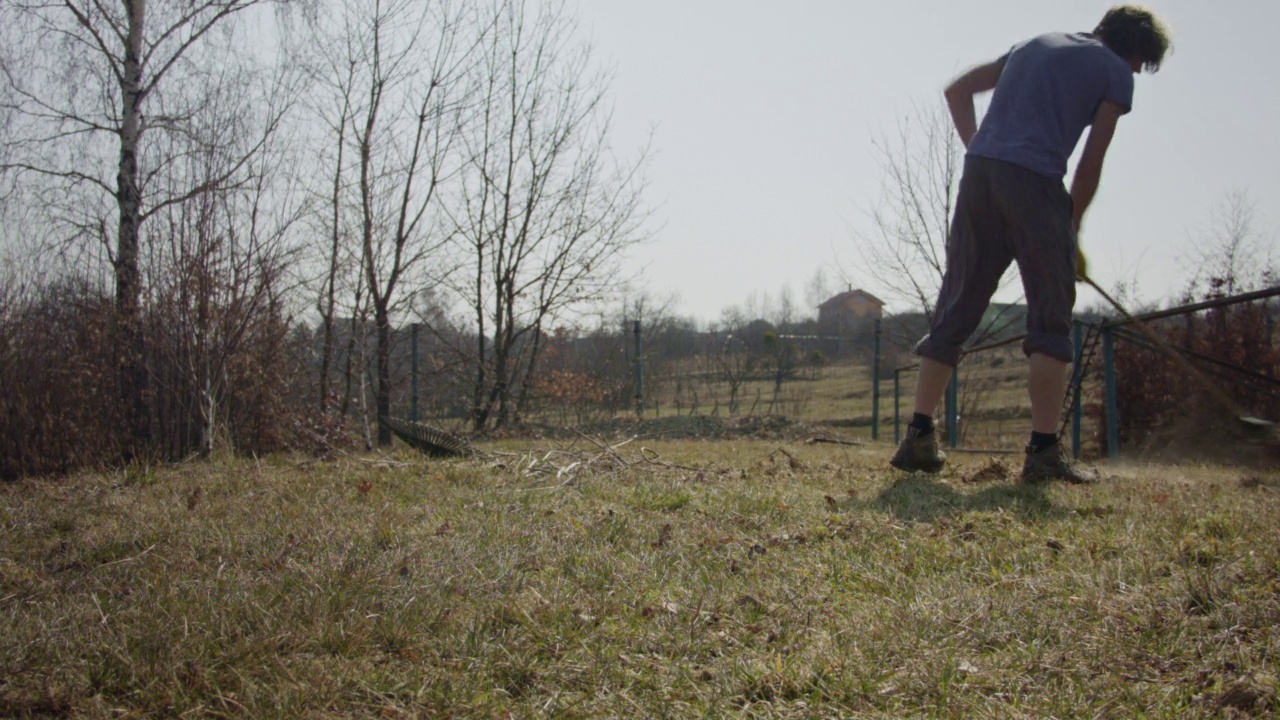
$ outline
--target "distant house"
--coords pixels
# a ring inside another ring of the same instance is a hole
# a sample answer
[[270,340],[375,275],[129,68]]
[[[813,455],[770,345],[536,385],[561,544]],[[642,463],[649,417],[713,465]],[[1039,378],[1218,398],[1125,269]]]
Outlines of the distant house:
[[820,332],[831,334],[843,334],[847,332],[864,328],[871,322],[882,317],[885,303],[873,295],[859,289],[846,291],[832,297],[821,304],[818,309],[818,324]]

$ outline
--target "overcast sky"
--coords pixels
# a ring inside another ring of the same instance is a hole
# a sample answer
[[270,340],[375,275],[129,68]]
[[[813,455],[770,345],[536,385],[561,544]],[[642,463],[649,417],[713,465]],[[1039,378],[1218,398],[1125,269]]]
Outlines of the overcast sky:
[[[1080,0],[899,0],[890,3],[851,0],[578,0],[582,29],[593,40],[597,59],[614,70],[615,144],[619,152],[637,149],[653,133],[650,175],[655,241],[635,254],[654,292],[679,294],[679,312],[709,321],[756,290],[775,294],[788,283],[799,301],[816,269],[854,262],[853,236],[878,193],[880,177],[871,140],[911,111],[912,103],[942,103],[941,90],[950,78],[975,63],[994,58],[1020,39],[1048,30],[1090,30],[1112,3]],[[1177,292],[1189,275],[1184,258],[1190,242],[1208,222],[1212,206],[1233,190],[1246,190],[1256,202],[1256,227],[1271,232],[1280,222],[1280,84],[1273,76],[1280,65],[1275,46],[1280,4],[1274,0],[1172,0],[1148,3],[1171,26],[1175,47],[1159,74],[1137,76],[1133,113],[1121,120],[1083,236],[1093,275],[1104,287],[1136,277],[1139,298],[1153,302]],[[876,293],[875,274],[864,270],[854,283]],[[1078,306],[1097,302],[1090,291],[1082,289]]]

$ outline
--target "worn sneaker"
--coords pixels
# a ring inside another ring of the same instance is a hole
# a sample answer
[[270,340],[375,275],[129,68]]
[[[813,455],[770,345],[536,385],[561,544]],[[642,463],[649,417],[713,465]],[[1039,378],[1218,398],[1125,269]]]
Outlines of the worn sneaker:
[[936,431],[922,436],[917,428],[909,426],[905,437],[890,462],[893,467],[908,472],[919,472],[936,473],[941,470],[945,463],[945,454],[940,450]]
[[1068,457],[1065,449],[1059,442],[1037,451],[1030,446],[1026,447],[1026,455],[1020,481],[1023,484],[1037,484],[1060,480],[1072,484],[1086,484],[1095,482],[1097,478],[1096,473],[1077,467]]

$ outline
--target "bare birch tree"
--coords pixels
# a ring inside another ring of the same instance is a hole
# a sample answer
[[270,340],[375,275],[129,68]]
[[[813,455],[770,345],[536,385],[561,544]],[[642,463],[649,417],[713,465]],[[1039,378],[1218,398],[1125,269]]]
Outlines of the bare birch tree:
[[149,218],[232,180],[262,145],[253,145],[219,176],[194,179],[176,186],[157,182],[167,164],[181,160],[150,151],[153,142],[167,134],[183,135],[191,118],[205,109],[199,78],[212,67],[193,58],[200,52],[235,42],[228,34],[212,31],[230,26],[234,18],[267,0],[202,0],[178,3],[149,3],[139,0],[105,3],[100,0],[2,0],[0,18],[7,31],[5,55],[0,64],[0,91],[11,122],[0,150],[0,171],[44,181],[50,198],[67,197],[69,201],[50,203],[82,236],[102,241],[107,249],[115,288],[116,341],[120,389],[134,452],[151,443],[150,417],[140,324],[144,284],[140,266],[140,229]]
[[589,47],[579,40],[575,21],[563,1],[496,0],[491,32],[483,44],[475,76],[479,89],[477,115],[467,134],[467,163],[456,220],[456,247],[461,253],[462,270],[450,283],[469,308],[476,327],[474,352],[469,354],[473,370],[471,423],[476,430],[517,419],[527,394],[521,388],[535,371],[543,346],[542,334],[549,321],[583,303],[602,298],[622,281],[620,261],[624,252],[640,239],[643,155],[634,162],[621,162],[611,154],[609,113],[605,103],[608,79],[595,69]]

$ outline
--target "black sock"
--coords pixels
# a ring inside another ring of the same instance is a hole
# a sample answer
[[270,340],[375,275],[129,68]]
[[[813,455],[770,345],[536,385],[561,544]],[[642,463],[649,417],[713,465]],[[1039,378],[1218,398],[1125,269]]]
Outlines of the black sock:
[[1033,451],[1039,451],[1057,444],[1057,438],[1056,434],[1050,433],[1041,433],[1032,431],[1030,444]]
[[934,429],[934,422],[932,416],[915,412],[909,426],[918,429],[918,436],[926,436],[932,433]]

